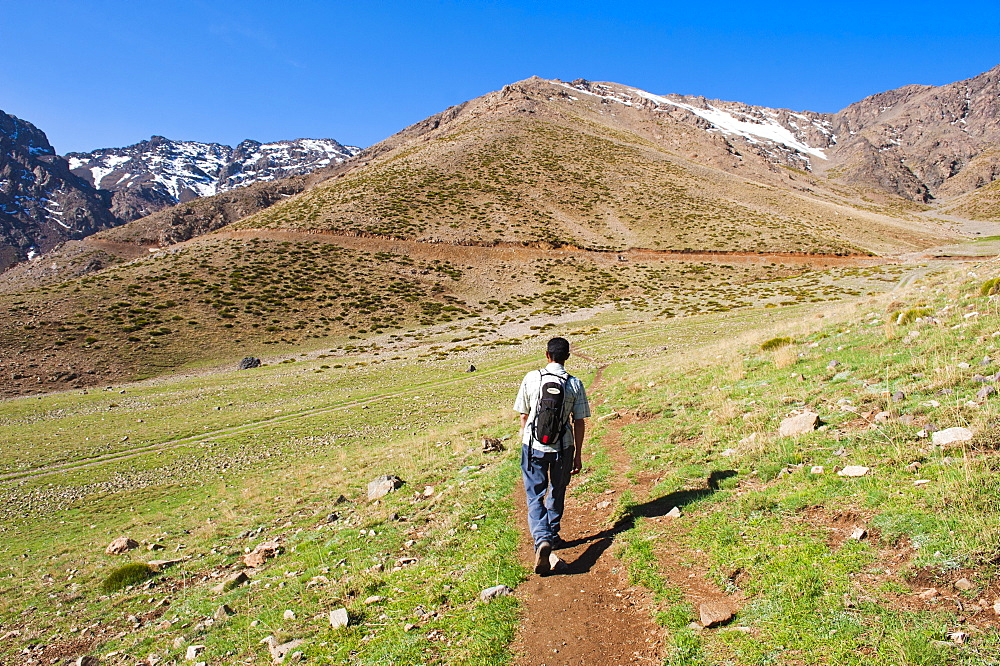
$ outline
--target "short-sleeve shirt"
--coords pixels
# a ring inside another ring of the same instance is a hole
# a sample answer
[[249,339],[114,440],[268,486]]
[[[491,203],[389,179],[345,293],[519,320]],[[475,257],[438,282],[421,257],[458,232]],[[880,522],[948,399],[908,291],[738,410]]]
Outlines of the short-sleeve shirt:
[[[569,417],[575,420],[591,417],[589,404],[582,381],[569,375],[561,363],[549,363],[542,371],[536,370],[527,373],[520,386],[513,408],[516,412],[528,415],[528,423],[522,433],[522,444],[531,446],[536,450],[543,452],[555,452],[573,445],[573,435]],[[530,425],[533,421],[541,387],[543,371],[548,374],[556,375],[564,379],[568,377],[563,405],[563,413],[566,418],[566,426],[558,447],[545,445],[533,438]]]

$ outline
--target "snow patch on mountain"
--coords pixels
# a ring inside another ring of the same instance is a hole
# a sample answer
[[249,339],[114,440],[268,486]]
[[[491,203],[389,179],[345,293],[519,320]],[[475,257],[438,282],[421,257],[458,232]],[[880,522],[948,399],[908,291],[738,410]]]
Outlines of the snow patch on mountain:
[[359,152],[360,148],[342,145],[330,139],[303,139],[262,144],[251,140],[244,141],[235,148],[221,144],[171,140],[155,136],[149,140],[123,148],[100,149],[89,153],[73,153],[66,156],[71,170],[98,188],[119,191],[136,188],[148,190],[175,203],[188,201],[259,182],[310,172],[327,165],[344,161]]
[[[681,101],[684,97],[675,95],[676,99],[633,88],[616,89],[610,86],[599,84],[569,84],[559,81],[551,81],[551,83],[582,93],[634,107],[643,107],[643,100],[654,103],[658,110],[666,111],[665,107],[674,107],[686,110],[711,124],[712,128],[708,130],[741,137],[754,144],[761,140],[782,145],[802,154],[827,159],[822,148],[809,145],[803,137],[803,128],[793,121],[785,120],[791,129],[780,121],[778,112],[773,109],[740,105],[750,110],[749,112],[733,108],[725,109],[708,104],[701,106]],[[831,145],[836,139],[833,133],[831,123],[818,118],[814,119],[802,114],[785,112],[785,115],[796,118],[828,138]]]

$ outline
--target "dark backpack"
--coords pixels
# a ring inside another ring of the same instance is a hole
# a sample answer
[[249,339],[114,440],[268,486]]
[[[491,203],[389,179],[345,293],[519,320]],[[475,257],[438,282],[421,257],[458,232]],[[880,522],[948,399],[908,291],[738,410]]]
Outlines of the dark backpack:
[[566,389],[570,377],[563,378],[557,375],[540,370],[541,384],[532,429],[534,439],[543,444],[561,449],[561,440],[568,420],[563,413]]

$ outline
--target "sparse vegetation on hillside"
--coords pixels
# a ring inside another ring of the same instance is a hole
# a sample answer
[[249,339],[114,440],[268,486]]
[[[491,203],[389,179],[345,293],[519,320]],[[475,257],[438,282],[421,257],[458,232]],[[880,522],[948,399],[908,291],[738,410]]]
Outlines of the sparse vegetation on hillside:
[[636,134],[612,133],[585,124],[521,119],[494,120],[486,127],[468,121],[420,148],[410,148],[240,222],[238,228],[325,230],[343,234],[373,234],[392,238],[425,239],[493,244],[497,243],[550,244],[614,250],[632,247],[766,252],[785,251],[826,254],[862,253],[825,221],[805,223],[781,212],[781,205],[754,209],[732,197],[719,197],[717,188]]

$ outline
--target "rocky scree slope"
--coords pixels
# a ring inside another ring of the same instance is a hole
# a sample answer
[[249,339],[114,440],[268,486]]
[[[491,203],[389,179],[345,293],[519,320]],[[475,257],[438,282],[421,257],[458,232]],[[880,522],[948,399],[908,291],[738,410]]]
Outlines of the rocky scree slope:
[[867,187],[924,203],[975,191],[995,181],[1000,171],[1000,65],[976,77],[942,86],[911,85],[870,96],[829,117],[838,141],[828,163],[819,166],[822,172],[842,183]]

